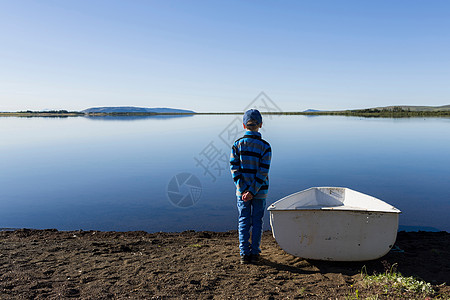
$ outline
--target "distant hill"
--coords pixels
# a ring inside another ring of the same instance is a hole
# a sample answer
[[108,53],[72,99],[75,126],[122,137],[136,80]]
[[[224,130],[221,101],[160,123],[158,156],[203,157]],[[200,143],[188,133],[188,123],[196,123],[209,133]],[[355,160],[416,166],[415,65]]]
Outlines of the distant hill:
[[383,110],[385,110],[392,111],[396,109],[400,108],[403,110],[414,112],[423,111],[431,112],[436,111],[450,111],[450,105],[438,106],[416,106],[396,105],[398,106],[394,106],[378,107],[372,109]]
[[147,108],[127,106],[123,106],[121,107],[99,107],[89,108],[82,111],[80,112],[87,113],[195,113],[194,111],[190,110],[179,109],[165,108]]
[[308,109],[304,111],[302,112],[320,112],[320,110],[310,109]]

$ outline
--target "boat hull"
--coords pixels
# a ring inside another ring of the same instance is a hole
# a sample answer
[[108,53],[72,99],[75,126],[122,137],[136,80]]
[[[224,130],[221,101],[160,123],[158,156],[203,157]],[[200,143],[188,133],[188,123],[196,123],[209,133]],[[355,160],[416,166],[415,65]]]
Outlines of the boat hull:
[[389,252],[396,240],[399,218],[399,213],[360,211],[316,210],[306,209],[308,210],[270,210],[270,222],[274,238],[283,250],[292,255],[308,259],[334,261],[363,261],[377,259]]

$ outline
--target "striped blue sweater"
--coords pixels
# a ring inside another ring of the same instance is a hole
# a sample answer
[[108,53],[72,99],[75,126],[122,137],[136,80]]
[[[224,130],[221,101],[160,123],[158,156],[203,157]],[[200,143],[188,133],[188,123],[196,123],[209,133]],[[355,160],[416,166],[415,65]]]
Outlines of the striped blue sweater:
[[236,187],[236,195],[241,196],[246,190],[252,193],[255,199],[265,199],[267,196],[269,184],[268,174],[271,160],[271,148],[269,143],[261,138],[261,134],[259,132],[251,131],[246,131],[245,135],[241,138],[234,142],[231,153],[230,162],[231,173]]

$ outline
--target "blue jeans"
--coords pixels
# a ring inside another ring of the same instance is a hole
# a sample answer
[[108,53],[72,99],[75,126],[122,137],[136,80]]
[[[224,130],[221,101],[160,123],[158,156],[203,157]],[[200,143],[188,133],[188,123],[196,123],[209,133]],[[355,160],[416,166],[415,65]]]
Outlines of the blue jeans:
[[[260,247],[263,228],[263,218],[265,210],[266,200],[264,199],[253,199],[249,201],[244,202],[241,197],[237,197],[237,204],[239,215],[239,223],[238,227],[239,235],[239,243],[240,255],[259,254],[261,251]],[[251,244],[250,241],[250,227],[252,231],[251,239]]]

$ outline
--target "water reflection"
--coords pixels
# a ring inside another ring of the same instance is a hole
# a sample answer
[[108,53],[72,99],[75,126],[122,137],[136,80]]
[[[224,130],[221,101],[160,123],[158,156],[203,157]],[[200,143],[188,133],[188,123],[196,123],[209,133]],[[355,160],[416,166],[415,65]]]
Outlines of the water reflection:
[[[166,231],[201,230],[235,230],[237,225],[237,213],[234,187],[226,164],[214,181],[194,160],[212,141],[218,150],[228,155],[230,146],[220,140],[220,134],[237,116],[198,115],[160,118],[150,117],[130,119],[137,122],[126,122],[128,117],[47,119],[0,118],[0,228],[57,228],[63,230],[77,229]],[[273,153],[270,175],[271,181],[268,204],[295,192],[314,186],[334,186],[347,187],[379,198],[399,208],[403,212],[400,218],[400,229],[434,229],[450,231],[450,221],[447,216],[450,206],[450,170],[450,142],[447,138],[450,121],[442,119],[369,119],[341,117],[266,116],[262,134],[272,145]],[[201,181],[201,197],[192,207],[176,208],[168,198],[168,186],[173,177],[182,173],[192,174]],[[265,229],[269,228],[268,215],[265,216]],[[118,122],[91,122],[112,120]]]

